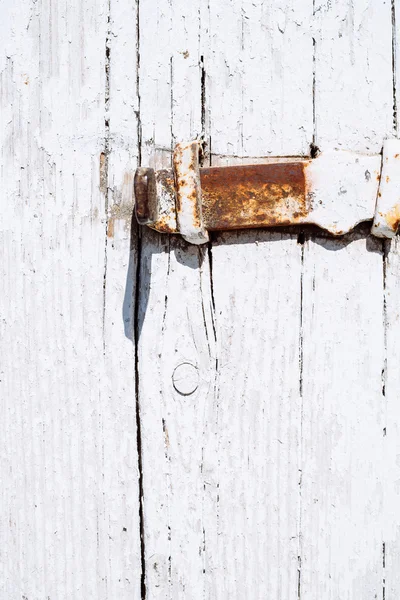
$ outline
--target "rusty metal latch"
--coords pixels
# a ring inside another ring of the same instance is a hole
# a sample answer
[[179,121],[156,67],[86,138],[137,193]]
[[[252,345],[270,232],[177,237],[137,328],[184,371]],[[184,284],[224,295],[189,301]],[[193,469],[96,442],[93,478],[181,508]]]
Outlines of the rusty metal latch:
[[384,141],[382,154],[370,155],[339,150],[326,151],[314,159],[290,159],[264,164],[199,168],[200,143],[196,141],[177,144],[173,157],[173,169],[155,170],[148,168],[137,168],[134,185],[137,221],[163,233],[180,233],[189,242],[199,245],[208,241],[208,231],[307,224],[314,224],[337,236],[348,232],[361,222],[372,220],[372,235],[389,239],[395,235],[400,221],[400,139],[389,139]]

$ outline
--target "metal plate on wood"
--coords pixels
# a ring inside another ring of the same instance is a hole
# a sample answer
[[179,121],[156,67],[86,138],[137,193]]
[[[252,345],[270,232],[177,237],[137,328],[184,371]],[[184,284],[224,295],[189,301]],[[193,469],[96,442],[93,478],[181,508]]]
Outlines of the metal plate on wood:
[[150,169],[138,169],[135,179],[136,211],[138,221],[164,233],[181,233],[186,240],[198,244],[208,241],[207,231],[211,231],[306,224],[314,224],[334,235],[343,235],[360,223],[375,218],[372,233],[380,237],[393,237],[397,230],[400,212],[400,159],[400,140],[394,139],[384,141],[383,179],[381,183],[381,154],[370,155],[339,150],[326,151],[314,159],[301,159],[262,164],[198,168],[199,142],[195,141],[177,145],[174,154],[174,168],[157,171]]

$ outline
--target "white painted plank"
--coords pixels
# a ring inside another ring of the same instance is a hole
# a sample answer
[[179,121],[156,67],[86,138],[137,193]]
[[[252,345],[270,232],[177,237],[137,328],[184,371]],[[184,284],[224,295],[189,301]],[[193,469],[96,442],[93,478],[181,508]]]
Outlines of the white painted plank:
[[[206,425],[206,408],[213,381],[214,367],[210,283],[206,249],[189,246],[178,237],[163,237],[149,231],[143,231],[140,280],[139,396],[141,421],[144,501],[144,535],[146,566],[146,598],[204,598],[207,576],[204,570],[204,525],[202,514],[204,479],[202,472],[203,450],[203,430]],[[166,6],[163,2],[141,4],[140,82],[142,138],[142,161],[144,165],[169,166],[171,157],[165,150],[171,148],[175,142],[193,139],[200,135],[202,127],[201,57],[199,47],[200,22],[198,9],[201,5],[175,0]],[[198,389],[188,394],[193,377],[198,379]]]
[[[243,410],[243,401],[234,393],[231,373],[222,379],[220,392],[215,396],[213,386],[214,359],[209,286],[206,259],[200,268],[196,251],[172,237],[168,245],[154,234],[146,233],[143,239],[141,285],[140,388],[144,481],[146,580],[148,597],[224,597],[250,589],[254,598],[269,595],[297,597],[298,553],[298,432],[300,423],[298,358],[300,311],[300,268],[301,250],[294,238],[275,236],[273,243],[265,242],[259,259],[272,258],[276,292],[271,294],[272,312],[280,302],[297,308],[297,323],[285,338],[291,342],[287,353],[275,330],[273,321],[260,328],[260,344],[266,337],[270,356],[277,347],[277,356],[282,356],[291,378],[283,393],[272,386],[274,405],[252,438],[256,412]],[[211,116],[211,132],[218,131],[222,154],[244,151],[257,155],[267,153],[255,142],[244,148],[236,130],[231,137],[236,115],[242,112],[238,102],[243,95],[249,104],[258,93],[250,87],[230,87],[221,125],[227,129],[221,134],[213,110],[219,111],[223,101],[214,91],[224,89],[218,62],[241,52],[241,40],[225,25],[232,9],[222,3],[210,8],[210,16],[202,6],[200,26],[201,50],[197,47],[198,26],[196,9],[173,2],[169,13],[160,13],[160,8],[142,6],[141,29],[141,98],[148,94],[154,101],[142,105],[143,163],[157,165],[164,164],[157,147],[166,143],[166,123],[158,116],[159,98],[172,98],[170,124],[173,141],[185,140],[199,133],[202,117],[207,124]],[[296,127],[285,144],[286,154],[307,152],[312,130],[312,42],[308,39],[308,88],[293,100],[298,112]],[[243,270],[248,269],[252,287],[264,292],[262,273],[250,268],[254,251],[251,244],[241,244],[242,256],[235,267],[237,246],[226,243],[226,254],[216,255],[216,268],[220,274],[229,266],[236,293],[241,294]],[[172,372],[179,362],[190,362],[201,367],[203,386],[184,402],[171,385]],[[237,457],[234,469],[231,464],[235,457],[229,452],[230,442],[237,432],[237,417],[242,418],[249,444],[254,443],[257,459],[253,468],[248,468],[246,451]],[[262,393],[271,373],[267,371],[255,388],[259,395],[258,414],[268,410],[267,400]],[[202,115],[199,60],[204,55],[207,113]],[[242,322],[243,299],[221,319],[221,327],[236,320]],[[264,120],[282,110],[282,91],[279,83],[277,89],[278,100],[262,110]],[[243,372],[259,352],[259,345],[248,339]],[[221,304],[221,314],[225,314],[224,284],[213,276]],[[304,31],[300,31],[295,44],[298,58],[304,49]],[[232,350],[231,361],[234,371],[242,349],[236,343]],[[211,53],[207,50],[209,22],[216,41]],[[290,32],[294,29],[291,6],[284,15]],[[253,15],[251,38],[260,34],[260,24]],[[277,134],[268,150],[278,152],[281,147]],[[172,56],[169,72],[165,45],[168,38]],[[276,448],[280,433],[287,434],[282,451]],[[243,548],[252,548],[249,564],[243,561]],[[287,505],[280,500],[288,490],[295,495]],[[220,8],[224,15],[224,27],[220,28],[216,14]],[[232,27],[236,26],[238,5],[233,5]],[[284,46],[280,34],[277,60],[281,59]],[[264,489],[268,489],[271,506],[262,506],[266,497]],[[238,406],[232,408],[227,402],[233,395]],[[237,537],[242,540],[240,548],[230,545]],[[271,570],[265,573],[262,565],[270,560]],[[279,475],[270,453],[282,467]],[[253,390],[249,390],[246,407],[250,407]],[[264,550],[256,560],[257,542]],[[281,570],[275,562],[277,552],[282,560]],[[283,90],[289,95],[292,83],[286,83]],[[250,322],[258,329],[258,313]],[[221,349],[231,342],[222,336]],[[266,431],[272,436],[266,443],[262,438]],[[249,139],[254,123],[249,123],[247,135]],[[237,519],[233,520],[232,506],[237,509]],[[270,485],[269,477],[278,479],[276,485]],[[303,18],[304,9],[297,9],[299,18]],[[255,480],[259,477],[259,486],[255,494]],[[308,123],[304,124],[303,114],[308,114]],[[280,402],[286,404],[280,416]],[[241,466],[246,470],[240,480]],[[260,528],[258,540],[252,540]],[[240,67],[236,62],[232,74]],[[220,500],[219,485],[224,493]],[[254,233],[243,239],[254,239]]]
[[[5,598],[138,598],[140,582],[140,548],[137,527],[136,440],[133,414],[129,420],[134,390],[131,375],[118,373],[122,320],[120,313],[114,327],[109,323],[123,295],[116,292],[121,280],[110,271],[107,307],[103,304],[106,224],[104,195],[101,190],[100,156],[104,148],[105,124],[105,50],[107,19],[107,2],[49,3],[21,2],[2,4],[6,17],[1,39],[0,111],[2,117],[1,186],[3,201],[1,217],[2,273],[1,313],[3,317],[1,336],[2,375],[1,462],[1,555],[0,595]],[[125,349],[120,361],[128,364]]]
[[[204,429],[207,425],[206,411],[208,394],[213,382],[210,378],[210,371],[214,364],[212,353],[213,333],[209,318],[211,300],[204,294],[208,282],[207,263],[203,259],[203,249],[176,242],[168,253],[154,233],[153,245],[144,244],[141,283],[141,306],[146,315],[142,315],[140,353],[140,385],[144,486],[146,570],[147,598],[186,598],[202,598],[206,588],[204,568],[204,528],[208,525],[202,517]],[[163,269],[165,256],[170,257],[167,272]]]
[[315,41],[315,114],[316,144],[322,151],[332,147],[364,152],[380,152],[382,145],[382,137],[391,133],[393,121],[393,100],[391,3],[387,0],[342,0],[334,2],[327,0],[316,0],[313,33]]
[[[161,410],[162,386],[160,371],[160,329],[164,320],[166,287],[168,269],[169,237],[157,235],[143,227],[140,232],[141,258],[139,266],[139,298],[137,330],[138,334],[138,393],[141,428],[141,458],[143,477],[143,507],[144,581],[147,599],[170,597],[168,511],[166,478],[162,467],[165,456],[165,441],[163,429],[163,415]],[[140,3],[139,7],[139,93],[141,100],[139,118],[142,140],[141,148],[142,164],[158,168],[171,167],[171,69],[170,46],[171,10],[170,3]]]
[[320,238],[307,242],[304,256],[302,394],[303,398],[302,439],[301,526],[301,598],[369,598],[382,597],[382,556],[383,426],[382,370],[384,357],[382,250],[381,242],[360,234],[351,234],[342,240],[332,240]]
[[172,136],[171,132],[172,96],[172,70],[171,66],[172,36],[172,6],[170,2],[151,2],[147,1],[139,3],[139,46],[138,51],[140,58],[139,81],[139,94],[142,99],[139,116],[142,140],[141,149],[143,165],[158,168],[171,167]]
[[392,600],[400,596],[400,574],[398,566],[400,559],[400,519],[399,515],[400,497],[400,413],[398,397],[399,393],[399,331],[400,317],[399,313],[400,299],[399,265],[400,251],[399,239],[395,237],[386,247],[385,295],[386,349],[385,360],[384,383],[384,467],[383,471],[385,475],[384,499],[383,556],[383,574],[386,600]]
[[[242,232],[218,236],[212,250],[218,365],[217,389],[210,421],[215,438],[208,451],[208,481],[212,481],[205,506],[209,515],[216,511],[218,520],[206,533],[210,578],[210,598],[239,597],[296,599],[298,593],[299,501],[299,459],[301,411],[299,384],[301,246],[297,242],[297,237],[266,232]],[[308,33],[312,12],[312,2],[245,3],[218,1],[210,5],[210,52],[206,61],[209,128],[213,165],[226,160],[215,155],[251,156],[308,154],[312,136],[312,39]]]
[[[381,242],[368,237],[368,229],[335,242],[318,238],[308,241],[304,250],[303,339],[304,358],[302,379],[303,401],[301,510],[301,596],[309,598],[369,598],[382,597],[382,564],[383,412],[381,376],[383,365],[383,263]],[[345,1],[337,3],[318,3],[315,7],[315,143],[322,150],[334,147],[363,152],[379,151],[392,126],[391,11],[387,2],[370,3]]]
[[106,258],[104,284],[104,367],[107,380],[107,390],[104,400],[104,452],[106,467],[104,475],[104,484],[109,491],[110,501],[107,505],[107,519],[109,531],[108,570],[109,596],[123,599],[141,598],[141,568],[137,442],[136,438],[135,345],[134,325],[137,259],[137,230],[135,223],[131,232],[133,209],[133,179],[138,157],[137,118],[136,112],[138,107],[136,74],[137,70],[136,33],[137,12],[136,5],[122,0],[111,0],[107,35],[108,59],[108,87],[106,91],[106,140],[103,189],[106,199],[107,220],[105,241]]
[[313,114],[312,95],[313,78],[312,69],[313,48],[310,30],[312,15],[312,1],[285,0],[262,2],[215,0],[209,6],[210,47],[205,59],[205,66],[207,74],[207,94],[210,123],[211,151],[216,154],[244,156],[297,155],[308,154],[311,135]]
[[214,290],[218,352],[218,372],[214,402],[208,415],[209,441],[205,446],[208,516],[214,510],[216,518],[207,520],[205,540],[209,564],[209,598],[297,598],[298,582],[299,451],[300,433],[300,371],[299,358],[301,286],[301,249],[295,235],[256,231],[221,235],[212,248]]

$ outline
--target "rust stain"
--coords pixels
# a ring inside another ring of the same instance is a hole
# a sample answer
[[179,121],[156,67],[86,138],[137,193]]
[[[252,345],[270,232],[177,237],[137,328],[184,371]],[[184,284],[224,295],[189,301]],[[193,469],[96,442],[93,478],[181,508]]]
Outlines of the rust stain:
[[[193,212],[191,221],[194,227],[201,228],[201,218],[198,195],[199,191],[199,182],[194,181],[198,167],[198,164],[195,158],[197,155],[197,144],[193,142],[191,149],[191,159],[187,165],[183,167],[182,160],[184,151],[178,146],[175,150],[173,158],[174,170],[176,181],[175,180],[176,192],[176,209],[178,214],[182,209],[182,199],[183,195],[188,200]],[[203,189],[202,194],[203,197]]]
[[114,218],[110,218],[108,221],[107,226],[107,237],[114,237]]
[[125,224],[125,230],[128,231],[130,227],[132,217],[133,205],[130,203],[126,203],[122,202],[120,203],[116,203],[111,206],[109,212],[109,217],[107,223],[107,237],[114,237],[115,221],[123,221]]
[[390,179],[388,175],[386,175],[386,179],[385,177],[386,183],[389,183]]
[[393,156],[397,159],[397,157],[398,159],[400,155],[397,153]]
[[107,165],[106,154],[103,152],[100,153],[99,165],[100,175],[99,179],[100,183],[100,189],[101,193],[106,194],[107,188]]
[[174,177],[173,173],[171,169],[165,169],[157,171],[157,180],[161,182],[162,186],[166,188],[166,189],[170,194],[175,195],[175,184]]
[[156,201],[155,178],[155,173],[153,169],[147,168],[137,168],[134,178],[134,186],[135,206],[136,216],[139,223],[146,224],[155,220]]
[[389,226],[393,231],[397,232],[398,229],[400,224],[400,205],[396,205],[394,208],[387,212],[387,213],[385,217],[386,221]]
[[201,168],[200,172],[203,207],[203,215],[205,226],[208,230],[251,228],[265,226],[281,226],[303,222],[309,211],[310,203],[307,193],[305,171],[310,161],[298,161],[291,163],[283,163],[263,164],[242,166]]
[[133,180],[133,172],[129,170],[124,173],[122,184],[118,186],[113,187],[112,192],[112,204],[109,208],[107,222],[107,237],[114,237],[115,225],[115,221],[123,221],[125,230],[129,232],[132,218],[133,206],[132,188]]
[[[176,200],[175,184],[173,171],[170,169],[165,169],[157,171],[156,176],[158,184],[160,184],[166,195],[174,199],[173,207],[175,208]],[[149,224],[150,227],[162,233],[176,233],[176,227],[173,227],[174,219],[171,219],[171,215],[169,211],[167,214],[155,214],[156,218],[154,222]],[[154,213],[157,211],[154,208]]]
[[[174,176],[172,169],[163,169],[155,172],[151,169],[138,168],[136,172],[134,180],[135,210],[137,219],[140,224],[145,224],[153,229],[162,233],[176,233],[175,209],[176,199]],[[163,190],[163,195],[171,200],[164,205],[160,207],[156,192],[157,187]]]
[[159,217],[155,223],[149,224],[150,227],[161,233],[176,233],[176,229],[171,227],[171,220],[169,216],[162,216],[164,217]]

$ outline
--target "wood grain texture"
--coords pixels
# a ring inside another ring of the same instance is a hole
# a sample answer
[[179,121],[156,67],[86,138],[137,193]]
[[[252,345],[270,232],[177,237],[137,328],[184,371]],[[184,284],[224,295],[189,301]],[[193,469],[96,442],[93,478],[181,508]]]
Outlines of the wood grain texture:
[[[206,546],[209,557],[210,596],[214,598],[246,597],[257,598],[296,598],[298,586],[299,451],[301,414],[299,349],[301,294],[301,248],[297,242],[297,236],[263,231],[221,235],[212,248],[214,291],[218,356],[218,371],[213,408],[209,418],[215,440],[205,445],[208,491],[214,502],[213,511],[216,516],[216,523],[206,527]],[[207,501],[211,512],[211,498]],[[279,313],[279,320],[272,316]]]
[[[191,247],[177,237],[131,228],[133,173],[137,162],[155,168],[170,167],[174,143],[204,136],[204,164],[242,164],[250,156],[309,155],[315,147],[379,153],[383,138],[397,130],[398,46],[396,19],[400,11],[398,0],[250,1],[75,0],[71,3],[27,0],[1,1],[0,45],[1,211],[0,388],[1,425],[0,596],[6,599],[167,599],[396,600],[400,597],[398,367],[399,243],[386,244],[370,238],[364,228],[337,242],[311,232],[239,232],[216,235],[206,248]],[[136,408],[140,409],[140,440],[136,434]]]
[[[141,370],[140,386],[144,483],[144,501],[147,598],[184,598],[188,596],[200,599],[207,588],[204,567],[204,530],[209,525],[202,515],[202,497],[204,484],[203,463],[203,430],[207,427],[208,395],[214,385],[209,372],[213,364],[213,333],[210,315],[211,298],[206,302],[205,291],[209,277],[202,249],[177,242],[169,250],[163,246],[158,234],[153,234],[154,242],[143,247],[142,274],[142,298],[147,297],[147,311],[141,327],[140,362]],[[185,376],[179,380],[177,370],[184,364],[191,374],[189,382]],[[169,261],[164,270],[165,255]],[[160,284],[164,292],[162,296],[159,292]],[[149,377],[153,384],[148,386]]]
[[306,598],[382,598],[382,523],[384,402],[382,395],[382,374],[384,350],[383,307],[383,277],[382,242],[352,233],[341,241],[314,239],[306,243],[304,257],[302,330],[303,334],[302,386],[303,408],[302,416],[301,507],[301,595]]
[[[301,596],[308,598],[367,598],[384,597],[383,578],[383,490],[385,485],[383,473],[383,437],[384,427],[382,379],[384,365],[383,270],[382,244],[370,237],[366,230],[335,242],[314,238],[305,244],[304,252],[303,329],[303,361],[302,384],[303,407],[302,428],[302,467],[300,532],[301,546]],[[391,14],[388,3],[340,2],[315,5],[315,21],[318,25],[315,41],[315,144],[322,150],[333,146],[364,152],[379,150],[385,137],[392,132],[392,87]]]
[[312,66],[313,48],[310,27],[312,16],[312,1],[281,0],[273,2],[231,2],[227,0],[215,0],[209,4],[209,48],[205,52],[209,122],[209,135],[211,139],[211,151],[216,154],[244,156],[291,155],[308,155],[312,122],[312,93],[313,77]]
[[[202,598],[208,591],[204,543],[205,519],[202,515],[203,476],[203,430],[207,425],[208,399],[213,388],[215,366],[209,267],[206,249],[190,246],[177,237],[161,237],[150,231],[143,231],[142,257],[140,268],[139,360],[139,389],[142,441],[144,509],[144,537],[146,568],[146,598]],[[170,166],[170,150],[176,141],[196,138],[202,131],[202,68],[199,40],[201,31],[200,4],[175,0],[167,5],[163,2],[141,4],[140,78],[142,146],[142,163],[158,167]],[[190,387],[197,378],[199,386],[191,393]]]
[[[398,336],[399,320],[399,268],[400,246],[397,236],[392,242],[387,241],[383,244],[384,260],[383,280],[384,284],[384,361],[382,373],[382,384],[384,420],[384,427],[383,431],[384,441],[383,468],[385,483],[383,494],[383,527],[382,560],[383,576],[382,587],[385,591],[385,598],[389,600],[396,598],[400,595],[400,573],[398,567],[400,559],[400,530],[399,505],[400,457],[399,404],[398,400],[399,380],[398,358],[399,352]],[[400,75],[399,50],[400,39],[398,29],[400,13],[400,2],[396,0],[392,5],[393,79],[393,127],[398,138],[398,98]]]
[[[108,213],[107,200],[113,209],[119,193],[124,203],[130,195],[126,158],[117,151],[107,174],[107,155],[111,150],[108,98],[115,81],[109,83],[109,60],[105,48],[110,26],[109,5],[105,2],[2,2],[2,20],[0,93],[1,109],[1,192],[2,196],[1,231],[2,260],[1,329],[1,549],[0,597],[36,600],[51,598],[140,598],[140,548],[138,518],[137,458],[134,407],[133,343],[125,338],[122,307],[131,236],[125,219],[115,219],[112,241],[106,245]],[[121,18],[114,12],[115,24]]]
[[[218,354],[218,368],[215,416],[216,442],[215,463],[217,487],[217,530],[213,537],[208,532],[210,560],[214,567],[211,573],[212,589],[210,597],[297,598],[299,569],[300,452],[301,402],[300,394],[301,246],[295,237],[253,232],[223,235],[212,248],[213,282]],[[240,162],[240,156],[262,156],[270,153],[287,155],[308,154],[312,133],[312,39],[308,32],[313,3],[280,3],[236,5],[236,33],[218,26],[218,18],[229,11],[228,2],[216,2],[210,6],[212,28],[210,61],[207,68],[211,150],[223,155],[237,154],[236,162]],[[219,85],[221,74],[229,68],[232,75]]]
[[[148,366],[152,346],[166,336],[184,348],[194,329],[200,334],[205,325],[197,315],[190,324],[174,314],[185,307],[192,316],[203,292],[193,274],[180,292],[179,308],[170,304],[171,291],[161,300],[178,267],[169,250],[185,255],[182,243],[160,241],[151,258],[145,242],[149,292],[145,293],[141,363],[145,380],[158,382],[160,408],[153,393],[141,386],[143,424],[150,437],[145,443],[147,466],[155,464],[164,477],[152,479],[145,492],[148,595],[152,597],[174,597],[186,591],[191,597],[370,598],[384,594],[385,527],[396,528],[396,516],[387,517],[383,506],[396,493],[384,478],[384,404],[382,379],[385,351],[384,302],[384,259],[381,242],[370,240],[363,229],[339,242],[309,236],[304,246],[294,237],[265,232],[222,234],[210,246],[213,309],[203,312],[215,320],[216,384],[194,398],[198,412],[190,405],[177,404],[168,379],[173,367],[166,349],[161,354],[161,366]],[[335,147],[364,152],[379,151],[382,139],[392,131],[391,11],[388,4],[349,3],[261,5],[218,1],[200,11],[200,66],[203,70],[202,117],[211,164],[241,163],[244,156],[307,154],[311,141],[323,149]],[[175,71],[168,82],[167,60],[154,59],[154,50],[150,58],[166,77],[161,98],[170,90],[172,142],[199,130],[192,116],[199,99],[196,79],[190,79],[182,61],[181,85],[192,92],[193,108],[174,100],[187,95],[174,92]],[[194,459],[190,464],[170,440],[171,429]],[[152,107],[149,131],[158,130],[167,137],[165,123],[155,125],[157,108]],[[169,25],[157,30],[162,41],[176,26],[172,4]],[[177,558],[191,565],[178,575],[171,566]],[[204,539],[197,556],[193,555],[203,528]],[[168,333],[158,325],[173,322]],[[173,520],[177,510],[185,526]],[[201,343],[195,352],[208,356]],[[192,362],[200,360],[185,349]],[[169,426],[160,431],[167,414]],[[193,435],[187,438],[187,426],[192,427]],[[182,268],[181,282],[189,276]],[[213,371],[208,363],[206,381]],[[170,258],[160,257],[161,247]]]
[[386,258],[386,265],[384,282],[385,288],[385,310],[384,314],[386,329],[383,379],[384,443],[384,460],[383,471],[385,478],[383,505],[383,583],[386,598],[393,599],[400,595],[400,576],[398,566],[400,559],[400,531],[399,516],[400,490],[399,486],[400,442],[399,420],[400,416],[398,397],[399,383],[398,355],[399,351],[399,292],[400,243],[397,238],[385,244]]
[[314,42],[314,81],[315,143],[322,150],[333,147],[362,152],[380,152],[382,147],[382,138],[393,133],[393,105],[392,38],[391,3],[386,0],[342,0],[335,2],[316,0],[314,4],[313,36]]

